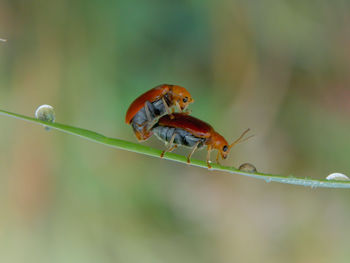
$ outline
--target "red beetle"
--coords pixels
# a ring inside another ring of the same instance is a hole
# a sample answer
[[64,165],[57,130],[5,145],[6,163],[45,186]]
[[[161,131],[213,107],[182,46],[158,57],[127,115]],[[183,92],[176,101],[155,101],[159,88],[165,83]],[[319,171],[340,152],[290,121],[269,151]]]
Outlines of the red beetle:
[[237,144],[250,138],[243,139],[244,136],[249,130],[244,131],[240,137],[231,144],[229,145],[225,138],[218,133],[208,124],[198,119],[188,115],[179,113],[174,113],[172,118],[168,115],[161,117],[158,122],[153,128],[152,130],[158,138],[168,143],[168,148],[162,152],[161,157],[163,157],[166,152],[170,152],[175,149],[177,145],[181,145],[193,148],[187,158],[187,162],[190,163],[190,158],[197,149],[207,146],[207,160],[208,168],[211,168],[210,161],[210,155],[211,151],[216,149],[218,152],[216,159],[217,163],[219,163],[219,157],[226,159],[232,147]]
[[180,86],[167,84],[163,84],[156,87],[139,96],[130,106],[126,114],[125,122],[132,125],[132,127],[136,136],[139,141],[147,140],[152,134],[151,127],[157,122],[157,118],[165,114],[171,114],[175,111],[174,107],[177,107],[180,112],[185,112],[189,104],[194,101],[189,92],[184,88]]

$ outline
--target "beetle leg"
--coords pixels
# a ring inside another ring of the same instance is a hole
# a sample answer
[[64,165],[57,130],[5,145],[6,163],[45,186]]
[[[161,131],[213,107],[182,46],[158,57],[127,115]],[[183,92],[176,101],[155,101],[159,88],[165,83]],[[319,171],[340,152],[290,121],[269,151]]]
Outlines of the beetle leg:
[[170,147],[162,152],[160,157],[163,158],[165,153],[170,152],[171,152],[179,146],[176,145],[172,145],[174,146]]
[[151,130],[153,126],[157,123],[158,119],[156,118],[152,121],[150,121],[148,122],[146,130],[149,131]]
[[220,164],[219,159],[220,155],[220,151],[219,153],[218,151],[216,159],[217,164],[221,165]]
[[190,110],[185,110],[187,111],[183,112],[183,114],[188,115],[189,115],[193,112]]
[[162,101],[167,113],[167,114],[171,115],[171,112],[169,107],[164,98],[165,97],[162,97]]
[[189,164],[190,163],[190,159],[193,154],[197,149],[199,144],[200,144],[201,141],[198,141],[195,145],[190,153],[187,158],[187,163]]
[[173,145],[169,150],[168,148],[167,152],[171,152],[177,148],[179,146],[175,144],[176,145]]
[[178,107],[181,113],[182,111],[183,114],[190,115],[191,114],[191,110],[189,110],[187,109],[189,105],[188,103],[184,108],[185,109],[181,109],[181,106],[180,108],[178,101],[177,103]]
[[163,158],[165,153],[168,152],[170,152],[177,148],[177,145],[174,145],[173,147],[173,143],[175,139],[176,133],[174,133],[170,140],[168,146],[169,144],[168,148],[161,153],[160,157]]
[[210,158],[211,148],[212,147],[208,146],[207,153],[207,158],[206,162],[207,160],[208,169],[211,169],[212,167],[210,163]]
[[176,101],[175,104],[179,111],[181,112],[184,110],[182,110],[180,105],[178,101]]
[[147,119],[150,123],[152,120],[151,114],[149,109],[148,104],[149,103],[148,100],[145,104],[145,110],[147,118]]
[[152,116],[154,117],[154,106],[148,101],[146,101],[145,106],[145,111],[147,119],[148,120],[138,126],[143,127],[141,126],[145,127],[146,131],[152,130],[151,129],[157,122],[157,118],[154,118],[152,120]]
[[[180,110],[180,111],[187,112],[187,109],[189,105],[188,103],[181,111],[181,107]],[[180,106],[179,105],[179,107],[180,107]]]

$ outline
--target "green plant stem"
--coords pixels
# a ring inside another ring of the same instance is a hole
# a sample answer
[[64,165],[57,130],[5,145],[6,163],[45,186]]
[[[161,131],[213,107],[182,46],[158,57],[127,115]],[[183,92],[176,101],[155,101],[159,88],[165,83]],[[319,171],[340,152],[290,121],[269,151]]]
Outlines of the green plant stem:
[[[135,143],[123,140],[107,137],[103,135],[92,131],[71,126],[58,123],[50,123],[26,116],[2,110],[0,110],[0,115],[11,117],[38,124],[44,125],[56,130],[73,135],[114,148],[151,156],[160,158],[161,150],[146,146],[139,143]],[[350,181],[321,180],[306,178],[301,178],[290,176],[285,176],[269,174],[243,172],[233,167],[224,166],[216,164],[212,164],[212,171],[219,171],[261,179],[267,182],[276,182],[288,184],[307,186],[314,188],[318,187],[329,188],[350,188]],[[182,163],[188,165],[186,157],[184,156],[172,153],[166,153],[164,159]],[[190,165],[208,169],[206,162],[194,159],[192,159]]]

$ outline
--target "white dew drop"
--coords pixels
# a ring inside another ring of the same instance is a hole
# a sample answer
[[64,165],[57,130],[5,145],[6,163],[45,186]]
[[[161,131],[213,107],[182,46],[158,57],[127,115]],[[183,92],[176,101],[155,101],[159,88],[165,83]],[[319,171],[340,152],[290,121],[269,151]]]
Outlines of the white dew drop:
[[239,168],[240,171],[251,173],[256,173],[257,171],[256,167],[253,165],[249,163],[245,163],[239,166]]
[[7,42],[7,39],[1,39],[0,37],[0,42]]
[[318,183],[312,182],[314,183],[311,183],[310,187],[311,185],[311,189],[316,189],[318,187]]
[[266,177],[265,179],[266,183],[270,183],[272,180],[272,178],[270,177]]
[[326,180],[331,180],[344,181],[348,181],[350,180],[349,177],[341,173],[333,173],[329,175],[326,178]]
[[[40,120],[43,121],[49,122],[53,123],[55,120],[55,114],[54,109],[52,106],[44,104],[38,107],[35,112],[35,117]],[[50,128],[45,126],[46,130],[50,130]]]

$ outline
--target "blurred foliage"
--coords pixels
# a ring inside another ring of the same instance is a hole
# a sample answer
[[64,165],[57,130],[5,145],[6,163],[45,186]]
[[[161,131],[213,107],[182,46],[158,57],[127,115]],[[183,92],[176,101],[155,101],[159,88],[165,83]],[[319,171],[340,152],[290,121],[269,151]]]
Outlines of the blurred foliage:
[[[8,43],[0,43],[0,108],[31,115],[39,104],[50,104],[56,108],[57,121],[96,130],[109,136],[135,140],[130,128],[123,121],[125,112],[132,100],[141,93],[161,83],[179,84],[189,89],[196,101],[192,108],[193,114],[211,123],[230,141],[248,126],[256,133],[255,139],[236,147],[226,163],[237,166],[246,161],[254,163],[260,171],[323,178],[333,171],[348,173],[350,165],[347,159],[350,147],[347,139],[349,131],[350,67],[350,2],[345,0],[325,1],[276,0],[160,1],[98,1],[94,0],[60,1],[40,1],[0,0],[0,38],[8,38]],[[0,181],[0,262],[7,262],[294,262],[348,262],[350,258],[348,247],[350,234],[347,225],[350,218],[347,190],[315,190],[262,182],[203,171],[199,169],[106,148],[52,131],[47,132],[32,125],[3,118],[1,122]],[[153,138],[145,144],[163,148],[162,144]],[[203,152],[196,157],[204,158]]]

